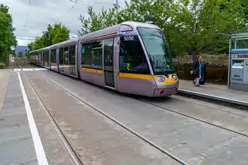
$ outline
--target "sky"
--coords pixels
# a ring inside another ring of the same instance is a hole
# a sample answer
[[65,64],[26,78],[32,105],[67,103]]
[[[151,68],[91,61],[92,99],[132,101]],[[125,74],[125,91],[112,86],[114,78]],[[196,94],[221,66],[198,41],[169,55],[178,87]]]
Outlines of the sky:
[[[83,16],[87,16],[88,7],[92,5],[96,12],[100,12],[102,10],[102,6],[105,9],[111,8],[116,2],[116,0],[81,0],[73,9],[72,7],[76,4],[68,0],[0,0],[0,4],[3,4],[9,7],[9,12],[12,16],[13,20],[13,25],[16,29],[15,32],[16,38],[17,36],[18,45],[26,45],[34,40],[36,36],[41,36],[42,32],[46,30],[48,24],[62,23],[64,25],[70,30],[70,37],[77,37],[78,31],[81,27],[81,23],[79,19],[80,14]],[[125,0],[118,0],[119,6],[123,8],[125,5]]]

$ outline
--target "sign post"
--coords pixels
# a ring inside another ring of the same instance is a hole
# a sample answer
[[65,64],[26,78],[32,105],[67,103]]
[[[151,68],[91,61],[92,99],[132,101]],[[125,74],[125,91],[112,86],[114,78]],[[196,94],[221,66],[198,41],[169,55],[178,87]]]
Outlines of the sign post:
[[11,46],[10,48],[12,51],[12,55],[14,55],[15,46]]

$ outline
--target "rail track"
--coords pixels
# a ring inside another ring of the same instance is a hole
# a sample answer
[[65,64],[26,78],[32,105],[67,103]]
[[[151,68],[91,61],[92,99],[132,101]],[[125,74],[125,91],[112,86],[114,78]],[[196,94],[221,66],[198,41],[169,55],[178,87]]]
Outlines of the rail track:
[[[83,165],[83,163],[78,156],[73,148],[64,134],[61,130],[55,119],[53,117],[49,111],[47,107],[33,86],[30,82],[24,74],[24,76],[25,80],[29,83],[28,84],[31,88],[31,89],[38,100],[39,102],[46,114],[54,128],[54,129],[63,145],[63,146],[71,159],[73,163],[73,164],[78,165]],[[17,63],[18,68],[20,69],[27,68],[27,67],[33,69],[32,66],[26,63],[22,62],[23,63]]]
[[136,99],[137,101],[141,101],[147,104],[149,104],[153,106],[157,107],[164,110],[164,111],[168,111],[185,117],[188,118],[204,123],[205,123],[212,126],[220,128],[224,130],[229,131],[233,133],[238,134],[240,135],[248,138],[248,134],[246,133],[240,132],[233,129],[232,129],[225,127],[222,126],[211,122],[205,119],[202,119],[191,115],[181,111],[174,110],[170,108],[167,108],[158,104],[150,102],[145,101],[140,99]]
[[[185,161],[181,159],[155,143],[151,141],[134,130],[124,124],[108,114],[78,96],[68,89],[62,86],[53,80],[49,78],[47,78],[47,79],[55,84],[59,87],[61,88],[81,102],[87,105],[105,117],[112,121],[140,139],[147,143],[161,152],[170,157],[180,164],[184,165],[188,165]],[[51,114],[48,109],[44,102],[42,100],[38,93],[32,85],[25,75],[24,74],[25,79],[28,83],[38,100],[45,111],[57,134],[65,148],[71,159],[75,165],[83,165],[83,160],[80,159],[76,152],[73,148],[69,141],[59,127],[56,121]],[[17,64],[19,69],[23,69],[23,67],[27,67],[31,68],[31,65],[28,65],[24,63],[19,63]]]
[[[173,159],[179,163],[184,165],[188,164],[186,162],[175,155],[164,148],[163,148],[134,130],[116,119],[107,113],[96,107],[92,104],[83,99],[79,96],[65,87],[53,80],[47,77],[48,80],[52,82],[56,85],[61,88],[69,94],[74,97],[79,101],[87,105],[99,113],[123,128],[140,139],[147,143],[161,152],[165,154]],[[247,138],[248,134],[220,125],[211,122],[205,119],[199,118],[183,112],[171,109],[172,108],[167,108],[158,104],[155,102],[147,102],[147,100],[143,98],[142,99],[138,98],[132,98],[136,100],[143,102],[143,103],[152,105],[152,106],[160,108],[162,110],[171,112],[187,118],[189,118],[215,127],[231,132],[242,136]],[[69,154],[74,163],[75,164],[79,164],[79,165],[83,164],[83,163],[77,155],[76,153],[71,146],[63,133],[59,128],[59,127],[46,106],[42,101],[38,94],[33,87],[27,78],[25,77],[34,92],[36,96],[39,100],[47,114],[57,133],[64,145],[64,146]],[[31,66],[27,64],[18,64],[19,69],[24,67],[22,66],[26,66],[30,68],[31,68]]]

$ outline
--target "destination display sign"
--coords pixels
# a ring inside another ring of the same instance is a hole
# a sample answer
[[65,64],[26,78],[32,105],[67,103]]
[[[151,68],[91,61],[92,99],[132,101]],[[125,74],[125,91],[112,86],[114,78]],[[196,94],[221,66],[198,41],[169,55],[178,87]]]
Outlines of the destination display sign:
[[246,58],[248,59],[248,54],[233,54],[233,58],[240,58],[245,59],[243,58],[247,59]]

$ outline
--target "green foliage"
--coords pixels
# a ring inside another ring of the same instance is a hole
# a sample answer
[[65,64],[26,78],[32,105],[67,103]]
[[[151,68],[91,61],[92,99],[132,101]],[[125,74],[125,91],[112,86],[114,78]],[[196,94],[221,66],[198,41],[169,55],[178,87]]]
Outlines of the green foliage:
[[98,14],[97,13],[93,11],[93,7],[91,6],[89,6],[88,9],[88,13],[89,17],[87,18],[81,15],[80,14],[80,19],[82,23],[81,31],[79,31],[79,35],[84,35],[88,33],[102,29],[117,24],[117,21],[115,13],[117,8],[112,8],[108,10],[106,10],[102,9],[102,12]]
[[68,29],[64,26],[60,24],[55,24],[53,28],[51,28],[50,33],[50,35],[51,45],[56,44],[60,42],[62,42],[68,40],[70,36],[70,30]]
[[27,45],[29,49],[29,51],[32,51],[33,49],[34,42],[32,42]]
[[4,63],[0,62],[0,69],[6,68],[5,67],[6,65]]
[[0,7],[0,61],[9,62],[9,55],[11,52],[10,48],[12,45],[15,46],[17,45],[17,42],[14,33],[15,28],[14,30],[12,23],[12,18],[10,14],[9,13],[9,9],[8,7],[1,4]]
[[[206,79],[208,83],[221,84],[227,84],[228,76],[228,67],[226,66],[212,65],[208,65],[206,69]],[[180,79],[189,80],[193,80],[193,76],[189,74],[192,67],[193,64],[191,63],[187,63],[183,64],[179,63],[175,63],[175,67],[177,74],[179,78]]]
[[221,53],[223,54],[228,53],[228,41],[223,39],[221,35],[223,33],[231,33],[241,31],[246,31],[247,29],[246,23],[248,18],[248,0],[191,0],[176,0],[178,1],[170,0],[131,0],[130,3],[126,3],[126,7],[118,12],[118,16],[116,7],[106,10],[102,9],[102,12],[98,13],[94,12],[93,8],[89,6],[88,13],[88,18],[80,16],[80,19],[82,23],[82,27],[80,33],[81,35],[98,30],[126,21],[134,21],[143,22],[151,20],[162,29],[168,41],[173,56],[182,55],[185,51],[189,54],[193,54],[193,58],[201,52],[204,53],[216,54]]
[[28,45],[28,46],[30,49],[31,50],[35,50],[49,46],[61,42],[68,40],[70,35],[69,36],[70,31],[64,26],[60,24],[56,24],[52,27],[51,25],[48,25],[47,29],[43,34],[41,37],[36,37],[36,40]]

